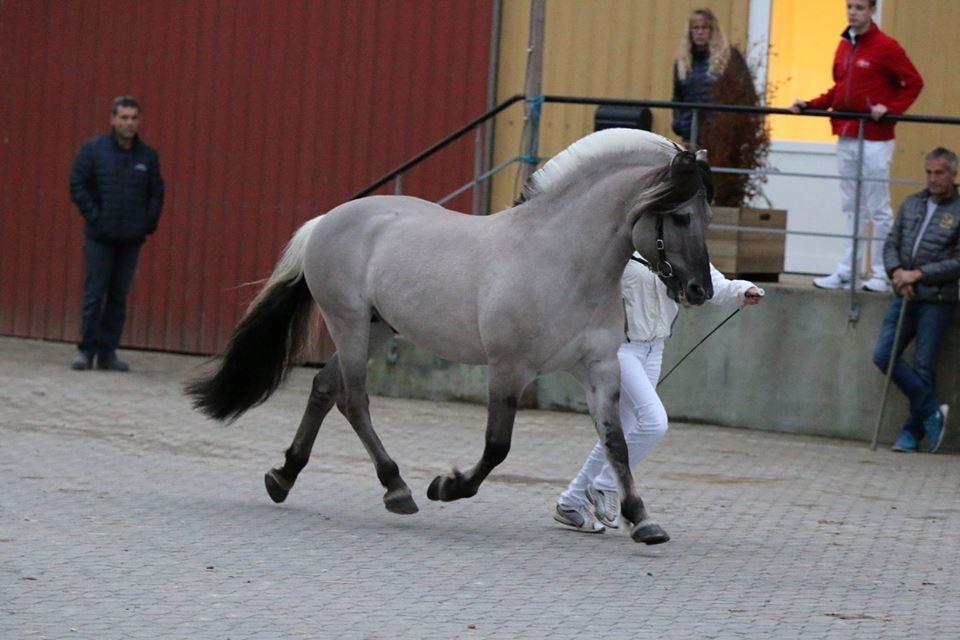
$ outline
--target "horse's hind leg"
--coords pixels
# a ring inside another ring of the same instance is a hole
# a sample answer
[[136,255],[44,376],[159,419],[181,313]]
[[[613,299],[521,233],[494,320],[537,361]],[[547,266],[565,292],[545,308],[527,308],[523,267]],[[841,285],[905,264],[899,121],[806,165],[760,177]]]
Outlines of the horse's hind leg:
[[[321,368],[314,377],[306,408],[292,443],[285,453],[285,464],[280,468],[273,468],[265,474],[265,483],[268,494],[277,503],[283,502],[292,488],[299,474],[307,464],[322,422],[341,396],[343,386],[339,354],[334,354]],[[375,320],[370,332],[370,352],[389,337],[392,333],[383,321]]]
[[476,494],[481,484],[491,471],[506,458],[510,449],[513,427],[520,397],[524,389],[535,376],[531,373],[513,368],[503,369],[491,365],[488,369],[489,385],[488,417],[484,450],[480,460],[464,474],[455,468],[445,475],[436,477],[428,487],[427,495],[430,500],[450,501],[471,497]]
[[285,454],[285,463],[280,469],[274,468],[267,472],[265,476],[266,489],[271,498],[278,503],[283,502],[292,488],[299,474],[306,465],[319,430],[325,417],[334,405],[340,394],[342,384],[338,354],[334,354],[314,377],[307,406],[293,441]]
[[351,325],[331,326],[331,333],[339,349],[342,379],[342,390],[337,399],[338,408],[348,420],[363,444],[374,465],[379,480],[386,490],[383,500],[388,511],[400,514],[415,514],[418,510],[409,488],[400,475],[398,466],[388,454],[373,427],[369,412],[369,399],[366,389],[366,371],[368,350],[372,343],[378,344],[391,335],[390,329],[382,321],[370,324],[358,323]]

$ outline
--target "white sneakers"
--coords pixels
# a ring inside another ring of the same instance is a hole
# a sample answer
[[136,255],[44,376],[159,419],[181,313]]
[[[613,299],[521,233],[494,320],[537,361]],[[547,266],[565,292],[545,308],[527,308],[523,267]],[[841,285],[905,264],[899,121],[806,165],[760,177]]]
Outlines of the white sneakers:
[[619,494],[614,491],[603,491],[596,489],[591,484],[586,487],[586,496],[591,505],[593,505],[596,518],[604,525],[610,528],[614,529],[618,528],[620,511],[620,503]]
[[567,509],[558,504],[554,513],[554,519],[558,522],[574,529],[588,533],[604,533],[605,527],[593,515],[585,505],[574,509]]
[[843,277],[836,273],[831,274],[820,278],[813,279],[813,285],[818,288],[827,289],[840,289],[848,287],[850,283],[849,277]]
[[878,277],[873,277],[865,281],[862,288],[867,291],[882,293],[886,293],[890,291],[890,284],[886,279]]
[[[849,288],[850,284],[850,280],[849,276],[842,276],[837,273],[833,273],[820,278],[813,279],[813,285],[818,288],[832,290]],[[888,281],[884,277],[874,276],[863,282],[862,289],[872,292],[882,293],[886,293],[890,291],[890,286]]]

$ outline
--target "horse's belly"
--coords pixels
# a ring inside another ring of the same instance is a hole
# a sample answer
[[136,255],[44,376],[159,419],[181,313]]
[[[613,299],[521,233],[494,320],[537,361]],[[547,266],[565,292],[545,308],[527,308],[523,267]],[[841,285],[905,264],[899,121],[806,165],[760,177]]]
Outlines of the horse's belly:
[[419,347],[430,351],[447,360],[467,364],[484,364],[487,360],[474,323],[468,321],[422,304],[414,308],[400,309],[389,303],[382,303],[377,309],[379,314],[403,337]]

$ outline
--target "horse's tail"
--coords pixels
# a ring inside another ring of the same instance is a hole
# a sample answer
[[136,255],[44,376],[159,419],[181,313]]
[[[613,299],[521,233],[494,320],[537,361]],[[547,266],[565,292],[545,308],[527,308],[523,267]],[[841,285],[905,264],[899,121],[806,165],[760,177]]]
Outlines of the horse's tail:
[[234,330],[217,369],[188,383],[185,390],[193,399],[193,406],[212,418],[219,420],[234,420],[247,410],[264,402],[281,384],[302,347],[308,332],[308,324],[314,304],[303,273],[303,259],[307,241],[319,218],[314,218],[303,225],[291,239],[275,269]]

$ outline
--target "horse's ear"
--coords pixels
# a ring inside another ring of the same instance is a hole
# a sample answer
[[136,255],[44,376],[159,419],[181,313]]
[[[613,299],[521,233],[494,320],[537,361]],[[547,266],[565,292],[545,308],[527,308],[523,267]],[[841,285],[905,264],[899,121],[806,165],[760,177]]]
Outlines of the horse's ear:
[[681,182],[693,175],[697,166],[697,159],[695,155],[688,151],[681,151],[675,155],[670,164],[670,177],[676,181]]
[[702,183],[706,191],[707,201],[712,203],[714,195],[714,188],[711,168],[707,162],[698,158],[697,165]]

